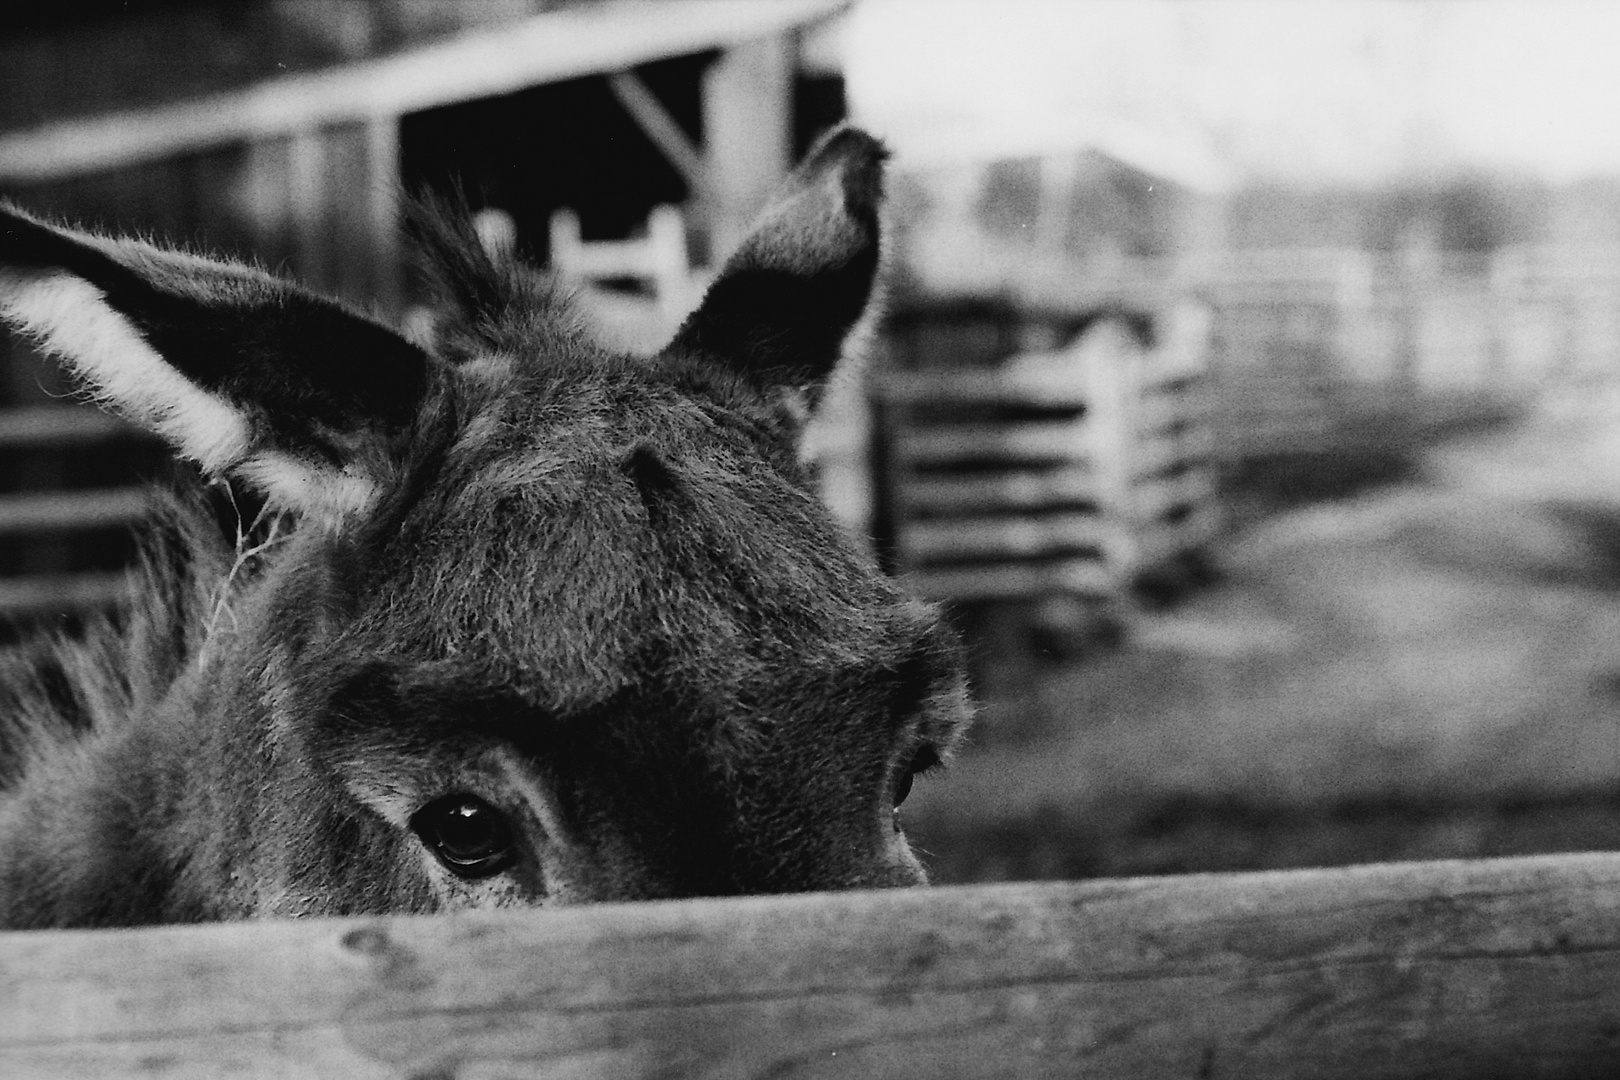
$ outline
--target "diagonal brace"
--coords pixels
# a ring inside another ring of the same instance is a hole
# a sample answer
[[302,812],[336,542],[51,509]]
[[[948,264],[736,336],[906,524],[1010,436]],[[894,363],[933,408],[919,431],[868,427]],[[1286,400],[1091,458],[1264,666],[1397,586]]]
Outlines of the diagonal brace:
[[707,187],[708,168],[704,156],[641,78],[627,70],[612,73],[607,76],[608,85],[615,96],[654,144],[681,174],[694,194]]

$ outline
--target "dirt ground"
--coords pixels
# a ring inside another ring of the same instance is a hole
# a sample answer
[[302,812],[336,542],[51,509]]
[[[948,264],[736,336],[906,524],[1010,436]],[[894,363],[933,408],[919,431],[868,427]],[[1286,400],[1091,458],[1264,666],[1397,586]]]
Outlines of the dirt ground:
[[973,743],[948,772],[921,782],[903,814],[939,882],[956,882],[1329,865],[1381,860],[1620,848],[1620,400],[1587,392],[1547,400],[1517,421],[1401,449],[1405,463],[1332,500],[1262,506],[1235,493],[1237,526],[1211,555],[1216,580],[1163,611],[1129,616],[1121,640],[1060,658],[978,637],[974,645],[997,659],[978,663],[983,708]]

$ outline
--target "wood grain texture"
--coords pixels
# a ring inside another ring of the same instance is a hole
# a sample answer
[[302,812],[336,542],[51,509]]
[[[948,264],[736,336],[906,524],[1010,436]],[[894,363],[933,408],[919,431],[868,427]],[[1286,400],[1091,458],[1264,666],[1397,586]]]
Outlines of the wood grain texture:
[[11,1077],[914,1077],[935,1080],[1000,1077],[1610,1077],[1620,1074],[1620,855],[1579,855],[1482,862],[1391,865],[1338,870],[675,902],[438,918],[291,921],[111,932],[32,932],[0,935],[0,1075]]

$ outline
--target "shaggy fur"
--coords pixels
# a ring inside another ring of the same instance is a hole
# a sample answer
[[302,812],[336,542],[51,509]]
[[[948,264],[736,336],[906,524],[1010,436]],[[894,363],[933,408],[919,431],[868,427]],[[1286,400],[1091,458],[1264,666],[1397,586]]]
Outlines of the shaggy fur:
[[[956,647],[930,608],[905,596],[844,536],[815,496],[796,452],[802,421],[867,307],[878,267],[882,148],[858,130],[841,129],[818,146],[669,347],[649,361],[609,354],[587,342],[544,280],[484,254],[465,222],[425,213],[414,223],[443,317],[426,347],[264,273],[0,215],[0,313],[76,369],[101,399],[159,431],[219,483],[269,501],[265,516],[232,547],[200,495],[178,496],[159,518],[146,554],[143,595],[123,628],[15,654],[0,665],[0,926],[80,926],[913,884],[924,880],[894,812],[913,775],[949,755],[966,714]],[[502,823],[503,855],[488,872],[466,873],[423,819],[444,803],[474,800]]]

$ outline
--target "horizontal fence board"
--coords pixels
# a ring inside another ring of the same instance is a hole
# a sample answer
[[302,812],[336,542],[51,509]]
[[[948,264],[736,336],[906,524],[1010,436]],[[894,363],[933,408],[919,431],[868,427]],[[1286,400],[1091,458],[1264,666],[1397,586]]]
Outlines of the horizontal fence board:
[[109,609],[127,603],[131,595],[132,584],[130,574],[122,571],[106,571],[59,575],[44,575],[21,578],[0,578],[0,618],[28,617],[57,612],[74,612]]
[[977,370],[935,370],[911,372],[888,372],[874,379],[874,393],[884,401],[895,405],[926,404],[931,405],[1034,405],[1057,408],[1076,408],[1085,406],[1091,398],[1089,386],[1071,370],[1033,369],[1021,370],[1004,365],[993,369]]
[[940,559],[980,557],[1009,558],[1036,557],[1080,547],[1100,545],[1107,534],[1107,525],[1094,513],[1063,513],[1048,516],[995,519],[957,519],[945,521],[914,521],[902,525],[898,537],[898,550],[903,562],[924,562]]
[[152,506],[152,496],[146,488],[124,487],[107,489],[67,490],[0,496],[0,536],[56,531],[70,531],[127,526],[143,518]]
[[440,1077],[699,1078],[784,1076],[937,1080],[1015,1078],[1344,1078],[1611,1077],[1620,1073],[1620,855],[1607,854],[1267,873],[691,901],[442,917],[287,921],[111,932],[29,932],[0,935],[0,1075],[23,1077]]
[[1090,425],[1083,421],[1037,421],[1014,424],[966,424],[906,429],[897,433],[893,445],[894,457],[913,465],[940,465],[979,460],[1003,460],[1010,461],[1036,459],[1058,460],[1085,456],[1090,448],[1088,438]]
[[0,449],[57,447],[106,441],[117,437],[137,434],[138,430],[119,418],[95,408],[62,406],[31,406],[0,410]]
[[1093,500],[1099,497],[1099,481],[1092,470],[1078,465],[1037,471],[1002,471],[984,475],[966,474],[910,477],[898,495],[907,512],[921,514],[952,512],[970,514],[1013,509],[1043,509],[1053,505]]

